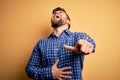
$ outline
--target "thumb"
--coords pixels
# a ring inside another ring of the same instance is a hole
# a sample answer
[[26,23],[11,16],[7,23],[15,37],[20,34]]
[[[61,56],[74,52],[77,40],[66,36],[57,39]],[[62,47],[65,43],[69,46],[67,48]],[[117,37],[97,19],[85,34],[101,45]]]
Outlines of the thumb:
[[76,47],[64,45],[64,48],[67,50],[74,51],[72,52],[76,51],[75,48]]
[[54,65],[56,65],[56,67],[59,63],[59,59],[57,59]]

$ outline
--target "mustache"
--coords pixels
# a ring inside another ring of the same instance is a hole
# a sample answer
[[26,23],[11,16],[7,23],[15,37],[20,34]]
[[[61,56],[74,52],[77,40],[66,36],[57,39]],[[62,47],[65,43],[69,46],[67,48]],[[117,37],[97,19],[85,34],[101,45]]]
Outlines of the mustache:
[[55,18],[61,18],[61,15],[60,14],[56,14],[52,17]]

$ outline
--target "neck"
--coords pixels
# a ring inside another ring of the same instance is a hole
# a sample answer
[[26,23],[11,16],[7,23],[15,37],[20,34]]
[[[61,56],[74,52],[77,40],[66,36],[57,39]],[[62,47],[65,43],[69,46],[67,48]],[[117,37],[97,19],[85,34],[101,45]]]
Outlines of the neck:
[[56,36],[59,36],[64,30],[68,29],[68,26],[66,25],[62,25],[64,26],[61,26],[57,28],[53,28],[53,31]]

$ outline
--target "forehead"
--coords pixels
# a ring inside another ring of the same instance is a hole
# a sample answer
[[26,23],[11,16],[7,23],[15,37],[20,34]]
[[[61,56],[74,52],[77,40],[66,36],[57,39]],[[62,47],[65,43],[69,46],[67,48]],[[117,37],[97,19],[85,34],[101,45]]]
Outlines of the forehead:
[[56,12],[62,12],[67,13],[63,10],[55,10],[54,9],[53,14]]
[[55,10],[53,14],[57,12],[63,12],[61,13],[66,14],[64,11],[60,10],[56,11]]

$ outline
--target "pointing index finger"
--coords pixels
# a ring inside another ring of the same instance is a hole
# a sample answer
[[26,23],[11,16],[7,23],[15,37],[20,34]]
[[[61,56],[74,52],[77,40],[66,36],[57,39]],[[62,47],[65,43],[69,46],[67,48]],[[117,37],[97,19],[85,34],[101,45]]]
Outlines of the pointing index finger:
[[66,45],[64,45],[64,48],[67,50],[73,51],[74,52],[75,51],[75,47]]

